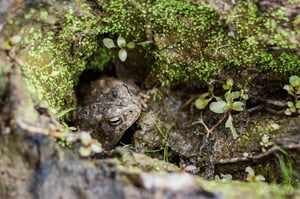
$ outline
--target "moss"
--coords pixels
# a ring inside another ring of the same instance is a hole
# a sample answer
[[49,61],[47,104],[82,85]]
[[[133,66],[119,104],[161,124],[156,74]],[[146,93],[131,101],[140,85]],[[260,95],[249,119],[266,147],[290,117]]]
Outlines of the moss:
[[[103,32],[99,25],[99,19],[92,13],[90,8],[87,4],[83,4],[76,0],[77,7],[71,4],[62,5],[65,10],[65,16],[59,16],[55,14],[56,9],[60,9],[57,4],[52,6],[51,11],[45,6],[41,4],[36,9],[32,8],[25,15],[25,23],[28,25],[22,27],[21,34],[23,38],[22,45],[28,48],[22,54],[25,64],[23,71],[27,78],[30,89],[36,96],[38,101],[41,101],[49,105],[53,112],[59,112],[69,107],[74,106],[74,86],[77,83],[80,73],[87,68],[103,69],[105,65],[109,60],[109,52],[103,50],[99,43],[98,35]],[[99,60],[95,59],[90,65],[88,58],[95,54],[104,59]],[[78,11],[73,9],[78,7]],[[15,22],[16,25],[21,22]],[[32,18],[35,21],[32,23]]]
[[[74,105],[73,94],[73,88],[76,83],[81,72],[87,68],[91,69],[102,70],[108,62],[112,59],[113,55],[109,50],[103,48],[101,40],[104,36],[114,37],[121,35],[128,40],[137,42],[152,41],[152,44],[142,46],[149,56],[154,60],[152,72],[163,85],[170,85],[195,79],[208,81],[220,75],[224,69],[233,69],[237,71],[252,69],[286,74],[299,72],[299,56],[296,52],[299,48],[299,42],[294,39],[299,32],[299,14],[292,21],[287,17],[285,8],[279,7],[260,12],[255,1],[240,1],[225,16],[221,16],[210,6],[199,2],[191,3],[187,1],[167,0],[156,1],[128,0],[98,0],[93,6],[78,0],[73,2],[60,2],[48,5],[41,4],[25,13],[21,13],[23,22],[9,21],[12,26],[23,26],[22,30],[23,44],[27,50],[22,52],[25,62],[24,73],[29,77],[28,83],[36,95],[39,101],[44,101],[57,112]],[[65,16],[59,16],[55,13],[65,12]]]
[[[153,69],[153,73],[159,78],[163,85],[168,85],[193,79],[207,80],[220,74],[224,68],[232,68],[245,69],[254,68],[263,71],[268,71],[282,73],[291,73],[299,71],[299,56],[293,51],[299,47],[299,43],[295,40],[291,41],[290,38],[295,36],[298,22],[295,18],[294,22],[295,30],[280,28],[279,24],[286,24],[289,19],[285,13],[286,11],[284,7],[268,10],[264,13],[259,12],[256,2],[251,0],[238,2],[235,8],[230,11],[223,22],[219,19],[222,18],[210,7],[201,3],[190,3],[186,1],[164,0],[155,2],[149,1],[136,1],[120,0],[114,1],[98,0],[99,5],[103,11],[105,16],[102,20],[105,28],[105,32],[115,35],[124,35],[136,41],[147,40],[152,40],[154,44],[151,48],[147,47],[148,52],[155,60]],[[286,49],[288,52],[281,52],[270,49],[270,45],[275,49]],[[288,62],[289,68],[283,67]],[[230,35],[230,30],[235,33]]]

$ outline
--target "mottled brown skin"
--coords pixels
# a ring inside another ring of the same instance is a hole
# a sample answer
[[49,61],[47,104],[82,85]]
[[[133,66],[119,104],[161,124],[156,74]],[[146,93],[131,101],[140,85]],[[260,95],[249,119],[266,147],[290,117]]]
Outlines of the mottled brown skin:
[[125,131],[139,118],[141,111],[141,105],[138,97],[134,93],[134,87],[115,78],[103,78],[92,82],[88,87],[88,90],[86,95],[78,105],[77,116],[77,123],[79,130],[90,131],[93,137],[101,142],[103,148],[108,150],[114,147],[119,142]]

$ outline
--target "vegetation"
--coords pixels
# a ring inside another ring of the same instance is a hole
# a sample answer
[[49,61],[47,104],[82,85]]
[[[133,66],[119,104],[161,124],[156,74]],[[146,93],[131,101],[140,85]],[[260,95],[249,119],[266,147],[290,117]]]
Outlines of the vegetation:
[[233,124],[233,119],[231,113],[231,111],[243,111],[244,109],[244,103],[241,101],[237,101],[240,100],[246,100],[248,99],[248,95],[243,92],[239,91],[232,91],[233,87],[233,81],[230,77],[230,79],[227,79],[225,84],[223,84],[223,89],[228,91],[224,94],[224,101],[222,98],[218,97],[213,93],[214,87],[213,85],[210,86],[209,93],[209,98],[206,97],[208,96],[200,96],[195,102],[195,104],[196,108],[202,110],[206,108],[206,107],[212,99],[215,99],[216,101],[210,103],[209,108],[212,112],[220,114],[223,114],[223,116],[213,127],[209,129],[201,117],[198,122],[193,123],[195,124],[198,123],[202,124],[205,128],[207,132],[206,136],[208,137],[213,130],[225,119],[227,118],[227,120],[225,124],[225,127],[230,129],[231,132],[234,139],[236,139],[237,135],[236,130]]
[[[300,62],[299,57],[293,50],[299,47],[299,42],[289,39],[295,37],[295,33],[300,30],[296,24],[292,32],[285,29],[276,27],[281,23],[286,23],[287,19],[284,8],[269,10],[260,15],[256,3],[250,0],[238,2],[234,9],[225,16],[220,16],[209,6],[200,2],[192,4],[184,1],[164,0],[153,3],[150,1],[138,1],[120,0],[116,1],[98,0],[98,4],[104,12],[105,17],[102,20],[105,25],[105,31],[117,35],[123,35],[135,41],[145,40],[153,40],[153,45],[144,47],[148,50],[148,54],[156,59],[154,64],[153,73],[159,78],[163,85],[168,85],[184,81],[189,81],[194,79],[207,80],[214,76],[219,75],[224,68],[235,68],[239,70],[251,69],[283,73],[299,72],[299,67]],[[274,49],[279,48],[285,49],[285,51],[271,51],[266,47],[274,45]],[[297,24],[298,16],[292,23]],[[224,21],[219,19],[224,17]]]
[[[52,9],[48,10],[45,4],[38,4],[36,8],[31,8],[28,13],[22,13],[25,11],[19,11],[19,15],[24,15],[24,19],[19,21],[11,21],[11,27],[19,27],[21,24],[20,36],[22,39],[19,46],[21,50],[25,48],[22,52],[23,67],[23,71],[27,78],[27,82],[31,92],[35,96],[37,101],[42,102],[50,107],[52,112],[57,113],[75,106],[74,95],[74,87],[77,83],[80,75],[85,69],[91,69],[102,70],[111,58],[110,52],[100,45],[98,39],[98,35],[102,33],[98,18],[93,14],[91,8],[86,4],[80,3],[77,1],[69,4],[65,2],[62,8],[65,9],[65,15],[61,16],[57,14],[58,5],[49,5]],[[90,60],[96,53],[100,59]],[[72,5],[77,4],[78,6]]]
[[287,103],[288,107],[285,111],[284,113],[287,115],[292,115],[292,114],[297,112],[298,115],[300,112],[300,79],[298,76],[294,75],[292,76],[290,76],[289,81],[290,84],[288,84],[283,87],[288,93],[290,95],[293,97],[293,101],[288,101]]
[[104,38],[103,41],[104,46],[108,48],[109,49],[119,47],[118,55],[119,59],[123,62],[125,62],[127,58],[127,52],[126,48],[133,49],[135,47],[135,43],[133,42],[131,42],[127,43],[125,39],[121,36],[119,36],[117,40],[117,46],[115,44],[113,40],[109,38]]
[[[59,6],[52,1],[49,5],[41,4],[25,13],[19,10],[19,14],[24,20],[8,22],[15,28],[22,27],[21,33],[18,38],[22,38],[19,47],[26,48],[21,55],[24,62],[24,72],[28,78],[28,84],[38,101],[42,101],[49,105],[54,113],[75,106],[73,88],[83,70],[88,69],[102,70],[114,58],[114,54],[104,47],[101,41],[107,34],[111,38],[120,35],[135,43],[142,41],[149,41],[148,45],[141,46],[154,61],[152,71],[162,85],[166,86],[196,79],[207,81],[220,74],[225,69],[233,69],[237,72],[244,70],[268,71],[286,74],[299,72],[300,59],[295,51],[299,46],[299,42],[292,40],[299,31],[299,15],[292,20],[293,27],[291,31],[276,27],[281,23],[288,23],[284,8],[272,9],[258,15],[258,5],[250,0],[237,2],[235,8],[225,15],[219,15],[211,6],[199,2],[191,3],[187,1],[167,0],[158,1],[104,0],[98,0],[96,10],[86,3],[77,0],[73,2],[65,2],[63,6]],[[126,51],[123,39],[121,43],[120,53],[122,60],[126,60]],[[58,16],[56,10],[61,8],[65,10],[65,16]],[[267,46],[272,46],[276,49],[285,49],[284,51],[268,49]],[[101,13],[96,12],[101,9]]]

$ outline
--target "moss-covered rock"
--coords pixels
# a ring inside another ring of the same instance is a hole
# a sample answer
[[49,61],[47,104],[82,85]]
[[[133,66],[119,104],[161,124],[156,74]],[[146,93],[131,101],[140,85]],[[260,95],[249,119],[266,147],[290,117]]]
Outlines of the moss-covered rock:
[[[31,92],[35,96],[37,101],[45,103],[50,106],[51,110],[57,113],[75,105],[74,87],[77,83],[80,75],[85,69],[103,70],[104,66],[110,59],[111,53],[101,45],[98,36],[103,32],[99,23],[99,16],[96,15],[88,4],[78,1],[66,3],[49,1],[48,4],[39,4],[27,9],[17,11],[16,17],[12,18],[4,31],[6,38],[5,48],[16,51],[18,59],[23,61],[18,63],[23,65],[23,72],[27,78],[27,82]],[[21,37],[21,42],[15,45],[11,45],[10,38],[16,35]],[[97,59],[89,60],[92,56],[97,57]]]
[[[74,105],[73,89],[82,71],[88,68],[102,70],[113,57],[113,53],[103,47],[102,42],[103,37],[116,37],[120,34],[129,41],[141,42],[146,41],[152,42],[142,46],[153,62],[152,73],[163,85],[170,85],[193,80],[208,80],[218,77],[223,71],[228,69],[237,73],[242,70],[253,70],[259,72],[272,72],[285,74],[296,73],[300,71],[300,61],[299,57],[300,47],[299,7],[297,7],[299,1],[286,1],[272,4],[268,1],[257,2],[253,0],[241,1],[231,5],[223,12],[210,1],[206,4],[201,1],[188,1],[166,0],[157,1],[125,0],[99,0],[92,2],[87,2],[78,0],[73,2],[48,1],[25,11],[18,11],[18,18],[9,20],[10,32],[11,36],[19,33],[23,38],[20,46],[23,50],[20,57],[24,62],[24,72],[28,77],[30,86],[37,96],[38,101],[45,101],[56,113]],[[125,62],[126,66],[130,67],[131,63]],[[138,49],[136,53],[141,53]]]
[[107,32],[132,38],[136,40],[150,40],[154,43],[148,51],[155,59],[153,71],[159,78],[164,85],[195,79],[207,80],[219,74],[226,68],[249,69],[254,69],[258,71],[267,71],[279,73],[298,73],[300,61],[299,56],[299,16],[295,16],[299,10],[296,6],[297,1],[284,2],[284,7],[271,4],[267,1],[260,4],[252,0],[238,2],[229,9],[226,14],[221,15],[218,11],[200,1],[195,2],[166,0],[154,2],[120,0],[114,1],[98,0],[99,5],[102,9],[104,14],[103,20]]

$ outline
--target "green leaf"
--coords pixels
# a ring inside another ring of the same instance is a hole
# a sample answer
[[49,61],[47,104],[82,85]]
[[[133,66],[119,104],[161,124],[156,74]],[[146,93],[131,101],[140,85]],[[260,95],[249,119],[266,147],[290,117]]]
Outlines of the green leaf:
[[290,84],[294,87],[299,87],[300,85],[300,78],[298,76],[294,75],[290,76],[289,80]]
[[120,49],[118,54],[119,58],[122,62],[125,62],[127,57],[127,53],[126,49],[122,49],[124,48]]
[[244,107],[244,103],[237,101],[238,102],[234,102],[232,105],[232,109],[235,111],[243,111],[244,109],[243,105]]
[[202,98],[198,98],[195,102],[195,107],[200,110],[206,109],[205,108],[208,104],[211,99]]
[[91,150],[95,153],[99,153],[103,151],[102,146],[100,143],[92,143],[90,147]]
[[12,45],[14,45],[18,43],[22,40],[22,37],[19,35],[15,35],[11,37],[10,36],[9,41],[10,41]]
[[271,130],[279,130],[280,129],[280,125],[276,123],[272,123],[271,125],[270,123],[270,127],[273,129]]
[[72,107],[72,108],[67,109],[60,112],[56,113],[56,118],[59,118],[65,115],[71,111],[75,110],[77,108]]
[[295,105],[295,106],[298,110],[300,107],[300,101],[297,101]]
[[233,85],[233,80],[234,79],[231,78],[227,79],[225,84],[223,84],[223,89],[226,90],[231,90]]
[[241,94],[241,92],[237,91],[233,92],[231,92],[231,95],[233,100],[236,99],[240,98]]
[[244,93],[241,93],[241,98],[244,100],[248,100],[249,98],[248,94]]
[[226,102],[229,103],[233,102],[233,100],[232,95],[230,91],[227,91],[224,95]]
[[249,165],[248,168],[247,166],[245,170],[248,174],[249,175],[255,176],[255,171],[254,173],[253,167],[252,169]]
[[79,154],[84,157],[86,157],[90,156],[92,151],[90,151],[92,150],[88,147],[81,146],[79,149]]
[[233,139],[237,139],[238,135],[237,137],[237,133],[235,127],[233,125],[232,119],[231,115],[229,115],[227,120],[225,124],[225,127],[230,129],[231,133],[232,133]]
[[223,109],[224,109],[224,112],[226,112],[232,109],[232,104],[226,103],[226,104]]
[[119,48],[123,48],[126,47],[126,42],[125,38],[124,38],[121,36],[119,36],[117,40],[117,44]]
[[296,111],[296,108],[295,107],[291,107],[289,110],[293,113],[297,112]]
[[226,84],[231,87],[233,86],[233,79],[232,78],[229,78],[226,80]]
[[255,181],[258,182],[260,181],[261,182],[265,181],[265,177],[261,175],[257,175],[256,177],[255,175]]
[[286,85],[282,88],[284,89],[289,93],[287,94],[294,95],[294,88],[290,85]]
[[288,107],[290,108],[294,107],[294,103],[290,101],[288,101],[287,104]]
[[90,134],[86,132],[82,132],[80,135],[80,137],[82,144],[87,145],[92,141],[92,138]]
[[222,101],[222,98],[220,97],[214,96],[215,100],[218,101]]
[[128,48],[131,49],[135,48],[135,43],[133,42],[129,42],[127,45]]
[[215,112],[216,113],[223,113],[227,111],[223,108],[228,104],[224,101],[219,101],[217,102],[212,102],[209,107],[211,111]]
[[288,116],[292,115],[292,112],[288,109],[287,108],[284,112],[284,114]]
[[111,48],[112,48],[116,47],[113,40],[109,38],[104,38],[103,41],[104,46],[110,49]]

